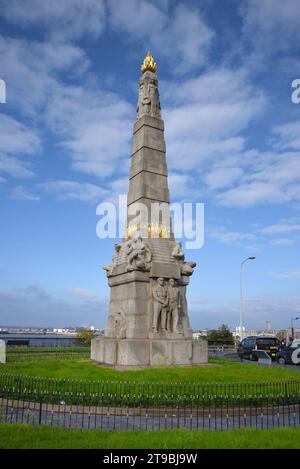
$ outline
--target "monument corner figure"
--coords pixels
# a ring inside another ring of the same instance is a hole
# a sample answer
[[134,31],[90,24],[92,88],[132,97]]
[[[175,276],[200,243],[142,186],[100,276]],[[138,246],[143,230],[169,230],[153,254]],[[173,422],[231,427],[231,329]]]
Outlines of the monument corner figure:
[[129,187],[127,202],[127,228],[122,242],[116,243],[111,263],[104,266],[111,291],[108,318],[104,338],[92,339],[91,359],[97,362],[121,368],[157,366],[186,365],[207,363],[207,349],[206,342],[192,339],[192,333],[189,322],[186,294],[186,289],[196,263],[192,261],[187,262],[179,242],[175,242],[170,223],[168,177],[164,136],[164,123],[162,119],[156,71],[158,67],[149,51],[141,67],[142,75],[140,79],[137,109],[137,119],[134,125]]

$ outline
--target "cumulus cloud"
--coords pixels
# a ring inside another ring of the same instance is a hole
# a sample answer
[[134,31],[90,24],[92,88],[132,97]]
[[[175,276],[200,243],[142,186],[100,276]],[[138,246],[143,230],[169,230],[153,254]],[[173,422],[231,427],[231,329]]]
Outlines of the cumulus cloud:
[[270,242],[271,245],[276,246],[289,246],[295,244],[295,240],[294,239],[286,238],[279,238],[275,239],[272,239]]
[[[43,42],[4,38],[0,36],[0,53],[1,61],[6,64],[4,77],[9,85],[9,104],[23,115],[32,119],[33,123],[39,115],[39,125],[51,131],[66,154],[70,156],[72,166],[75,170],[104,177],[113,173],[117,169],[127,168],[125,164],[120,164],[120,159],[128,158],[130,151],[130,144],[132,124],[134,117],[134,107],[116,94],[109,91],[101,84],[92,79],[85,78],[85,85],[69,85],[62,81],[60,74],[64,72],[64,80],[69,76],[74,77],[74,69],[77,75],[85,73],[90,65],[85,53],[82,49],[72,44]],[[23,145],[23,141],[20,137],[10,140],[10,145]],[[5,158],[5,165],[15,167]],[[2,124],[2,133],[8,133]],[[24,145],[24,152],[28,151]],[[4,140],[1,145],[5,144]]]
[[274,148],[277,148],[281,150],[296,150],[300,151],[300,120],[293,121],[273,127],[273,133],[276,134],[276,141],[274,144]]
[[[197,9],[189,8],[182,4],[168,8],[160,8],[156,5],[144,0],[129,0],[122,2],[115,0],[110,0],[108,4],[110,11],[109,21],[113,29],[119,31],[123,31],[131,41],[141,40],[157,54],[164,57],[170,64],[170,71],[183,74],[196,67],[202,66],[206,63],[209,50],[214,34],[206,23]],[[132,20],[133,16],[139,19],[136,21]]]
[[259,238],[253,233],[249,233],[234,231],[229,231],[226,227],[222,226],[216,226],[208,225],[206,228],[206,236],[211,239],[225,244],[236,245],[243,245],[247,246],[249,242],[254,242]]
[[59,137],[61,146],[66,149],[71,158],[72,166],[75,170],[103,177],[113,174],[117,170],[127,169],[123,162],[129,156],[132,124],[134,114],[133,107],[127,102],[116,94],[98,89],[90,89],[80,86],[74,87],[57,85],[55,92],[45,111],[44,117],[47,127]]
[[263,93],[253,87],[250,83],[245,70],[232,70],[224,67],[220,67],[207,71],[196,78],[184,80],[180,82],[164,82],[162,91],[166,103],[163,113],[166,124],[166,139],[168,154],[168,161],[171,169],[198,172],[209,171],[227,166],[241,164],[240,157],[244,150],[245,142],[243,132],[251,122],[258,119],[266,105],[266,99]]
[[0,16],[3,16],[7,21],[25,29],[29,29],[33,26],[38,26],[43,29],[46,34],[52,38],[67,39],[78,39],[84,36],[95,38],[99,37],[103,30],[105,25],[105,5],[103,0],[59,0],[61,1],[51,0],[44,1],[36,0],[27,0],[26,4],[21,0],[11,0],[8,2],[5,0],[0,0]]
[[40,197],[36,195],[34,195],[25,188],[26,187],[20,186],[16,186],[16,187],[12,189],[10,197],[13,199],[19,200],[32,201],[39,201],[40,199]]
[[240,179],[243,174],[243,170],[241,168],[231,167],[228,168],[225,167],[213,169],[204,176],[204,180],[209,190],[220,189],[230,186],[234,183]]
[[30,164],[24,157],[30,155],[34,155],[40,151],[41,143],[38,133],[10,116],[0,113],[0,171],[3,171],[15,177],[30,177],[34,175],[30,168]]
[[296,218],[291,218],[289,219],[282,219],[277,222],[277,223],[257,229],[257,230],[263,234],[271,234],[269,235],[287,233],[300,232],[300,220]]
[[71,295],[77,298],[83,299],[84,298],[94,298],[96,295],[96,293],[90,290],[81,288],[71,288],[70,291]]
[[62,43],[53,43],[45,41],[39,41],[29,40],[24,38],[18,39],[0,36],[0,55],[1,63],[5,63],[5,68],[1,73],[3,77],[8,85],[7,96],[7,103],[13,108],[18,110],[24,115],[33,118],[43,110],[49,100],[51,100],[57,80],[57,73],[64,72],[67,77],[68,71],[72,75],[81,73],[87,69],[89,62],[83,50],[74,45]]
[[[289,321],[291,311],[294,311],[295,315],[300,313],[300,297],[274,299],[266,297],[259,297],[257,298],[244,298],[244,309],[247,313],[244,318],[245,327],[248,329],[254,329],[263,330],[265,325],[265,320],[271,320],[273,327],[278,329],[287,327],[287,321]],[[190,314],[191,324],[194,329],[199,328],[203,328],[203,323],[208,328],[216,328],[225,322],[229,327],[234,328],[239,324],[240,305],[238,299],[230,298],[219,300],[215,298],[207,298],[205,303],[199,298],[190,303]]]
[[279,51],[288,53],[296,49],[300,36],[299,2],[296,0],[283,1],[277,0],[264,0],[263,2],[259,0],[248,0],[243,2],[240,10],[243,20],[243,27],[244,33],[252,44],[256,51],[265,56],[274,54]]
[[[235,207],[247,207],[264,204],[281,204],[293,201],[298,202],[300,199],[300,152],[280,152],[272,149],[268,152],[264,152],[256,150],[252,150],[243,152],[238,159],[239,164],[244,170],[244,174],[234,186],[223,191],[217,194],[215,200],[221,205]],[[233,166],[234,159],[230,157],[229,160]]]
[[196,190],[194,189],[195,185],[195,182],[191,176],[187,174],[173,173],[168,174],[168,182],[170,194],[172,200],[180,198],[181,200],[188,197],[192,195],[191,192],[195,195]]
[[299,279],[300,277],[300,269],[296,269],[296,270],[280,272],[272,272],[272,276],[276,279]]
[[39,151],[40,141],[37,135],[30,129],[24,125],[13,118],[8,116],[4,114],[0,114],[0,151],[4,153],[11,154],[21,153],[25,154],[29,154],[35,151]]
[[7,292],[0,292],[0,311],[1,323],[4,325],[16,325],[44,327],[51,327],[80,326],[88,322],[100,327],[104,327],[106,318],[106,302],[93,300],[90,298],[84,298],[80,301],[70,302],[55,296],[49,293],[38,285],[32,285],[21,289],[17,289]]
[[243,246],[250,252],[257,252],[261,251],[268,246],[277,247],[282,247],[291,246],[299,242],[300,238],[299,235],[300,225],[294,217],[289,219],[282,219],[272,225],[262,226],[264,225],[254,226],[249,225],[248,231],[239,231],[230,229],[223,220],[220,220],[218,224],[207,223],[206,228],[206,237],[212,240],[225,244],[239,246]]
[[48,194],[52,195],[59,200],[77,200],[87,202],[95,202],[99,201],[109,193],[104,189],[98,186],[88,183],[82,183],[77,181],[59,180],[54,181],[50,181],[43,183],[39,184],[39,187]]

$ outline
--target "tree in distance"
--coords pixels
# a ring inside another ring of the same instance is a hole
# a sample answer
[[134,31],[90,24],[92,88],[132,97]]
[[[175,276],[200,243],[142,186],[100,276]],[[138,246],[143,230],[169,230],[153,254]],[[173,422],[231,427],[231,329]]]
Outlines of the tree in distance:
[[232,333],[229,328],[229,327],[224,324],[221,326],[216,330],[210,330],[207,335],[207,340],[210,344],[223,345],[234,345],[234,338]]
[[95,332],[91,330],[87,329],[82,329],[77,332],[77,334],[76,341],[78,345],[86,345],[86,346],[91,344],[91,341],[94,337],[95,339]]

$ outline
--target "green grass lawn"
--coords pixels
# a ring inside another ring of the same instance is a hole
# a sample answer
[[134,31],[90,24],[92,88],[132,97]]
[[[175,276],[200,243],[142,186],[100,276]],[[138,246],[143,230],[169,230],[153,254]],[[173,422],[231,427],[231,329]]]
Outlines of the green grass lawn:
[[8,354],[11,353],[17,354],[16,353],[22,354],[22,353],[26,354],[30,354],[30,352],[66,352],[64,353],[73,352],[80,352],[78,351],[90,352],[90,346],[89,346],[78,345],[78,346],[63,347],[63,346],[59,347],[51,346],[47,347],[43,346],[7,346],[6,350]]
[[10,363],[40,362],[43,363],[47,360],[55,361],[60,360],[76,360],[89,359],[90,355],[90,347],[76,346],[78,347],[18,347],[8,346],[7,349],[7,362]]
[[105,368],[95,363],[89,361],[69,360],[52,361],[49,357],[48,361],[28,363],[9,363],[4,365],[0,365],[0,373],[10,373],[21,375],[68,379],[100,381],[104,380],[124,382],[133,381],[139,383],[195,383],[199,384],[212,383],[241,383],[266,382],[288,380],[300,380],[299,372],[289,369],[278,367],[264,367],[251,362],[244,364],[228,360],[221,360],[211,359],[208,365],[190,367],[177,367],[148,369],[131,371],[117,371],[109,368]]
[[289,428],[265,430],[246,429],[220,432],[221,431],[199,431],[177,430],[147,431],[112,431],[84,430],[57,428],[45,426],[37,426],[10,424],[0,424],[0,448],[13,449],[29,449],[48,448],[73,449],[78,448],[123,449],[127,448],[158,449],[236,449],[240,448],[263,449],[280,448],[285,449],[300,448],[300,429]]

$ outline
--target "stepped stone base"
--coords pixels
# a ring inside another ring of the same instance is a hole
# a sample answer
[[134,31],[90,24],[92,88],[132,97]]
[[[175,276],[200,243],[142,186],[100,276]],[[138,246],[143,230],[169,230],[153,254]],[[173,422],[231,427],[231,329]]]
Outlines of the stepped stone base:
[[182,339],[163,339],[159,338],[147,339],[124,339],[102,338],[97,338],[92,340],[91,351],[91,359],[102,364],[113,366],[140,367],[153,367],[179,365],[194,365],[208,363],[208,357],[207,342],[202,340]]

